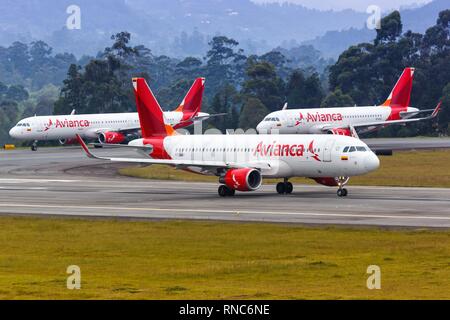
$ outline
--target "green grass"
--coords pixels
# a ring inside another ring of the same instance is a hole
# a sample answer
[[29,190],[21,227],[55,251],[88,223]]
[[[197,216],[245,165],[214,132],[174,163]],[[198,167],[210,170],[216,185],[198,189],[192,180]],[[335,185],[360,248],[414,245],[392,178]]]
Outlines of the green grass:
[[[395,186],[436,187],[450,187],[450,150],[438,150],[436,151],[420,151],[398,152],[391,156],[380,157],[380,168],[376,171],[365,176],[353,177],[350,181],[351,185]],[[200,181],[207,182],[217,182],[217,177],[204,176],[172,168],[167,166],[155,165],[146,167],[132,167],[120,169],[119,173],[124,175],[143,178],[165,180]],[[291,182],[302,184],[312,184],[316,182],[309,179],[303,178],[292,178]],[[264,183],[274,183],[280,180],[269,179],[265,179]]]
[[[437,231],[417,230],[385,230],[374,228],[357,229],[330,227],[319,228],[274,224],[172,221],[135,222],[131,221],[21,218],[0,217],[0,299],[7,299],[198,299],[387,299],[450,299],[450,233],[446,230]],[[81,290],[66,290],[66,267],[75,264],[81,268]],[[381,290],[366,289],[366,267],[373,264],[381,266]]]

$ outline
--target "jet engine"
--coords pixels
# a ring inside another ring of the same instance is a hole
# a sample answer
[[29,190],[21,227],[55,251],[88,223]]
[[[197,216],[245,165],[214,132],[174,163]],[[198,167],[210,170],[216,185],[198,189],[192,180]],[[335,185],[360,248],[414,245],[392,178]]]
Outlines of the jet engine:
[[346,128],[335,128],[327,131],[328,135],[329,134],[339,135],[352,136],[350,129]]
[[261,186],[262,182],[262,177],[260,171],[252,168],[243,168],[241,169],[234,169],[228,170],[224,176],[219,179],[219,182],[225,184],[230,188],[234,190],[243,191],[252,191],[256,190]]
[[59,143],[62,145],[69,145],[76,144],[78,143],[77,139],[73,138],[74,139],[59,139]]
[[119,144],[126,140],[126,138],[122,133],[116,132],[103,132],[105,133],[100,133],[98,137],[99,142],[102,143]]

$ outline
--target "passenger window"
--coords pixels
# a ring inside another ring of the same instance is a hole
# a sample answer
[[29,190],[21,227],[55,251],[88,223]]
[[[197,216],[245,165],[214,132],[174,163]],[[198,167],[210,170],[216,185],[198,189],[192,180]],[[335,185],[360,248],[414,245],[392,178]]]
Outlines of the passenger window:
[[348,152],[349,148],[349,146],[346,146],[343,151],[344,153]]
[[351,147],[350,148],[349,152],[355,152],[356,150],[357,149],[353,146]]

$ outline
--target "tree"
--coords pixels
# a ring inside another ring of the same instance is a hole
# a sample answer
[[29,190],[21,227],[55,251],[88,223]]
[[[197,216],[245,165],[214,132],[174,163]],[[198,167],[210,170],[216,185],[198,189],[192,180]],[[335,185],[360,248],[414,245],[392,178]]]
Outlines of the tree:
[[270,112],[266,107],[258,98],[251,97],[248,98],[241,111],[239,119],[239,128],[246,130],[252,128],[256,128],[257,124]]
[[276,74],[274,66],[266,61],[258,62],[252,59],[254,58],[249,58],[247,73],[248,80],[243,83],[243,94],[248,96],[257,98],[264,104],[266,108],[273,111],[279,108],[283,102],[284,83]]
[[384,42],[390,42],[394,41],[401,35],[402,31],[402,25],[399,11],[393,11],[392,13],[381,19],[381,28],[376,30],[377,34],[375,40],[375,44],[377,45]]
[[238,116],[236,108],[239,98],[238,93],[233,85],[227,85],[220,90],[213,98],[210,106],[208,110],[211,114],[215,114],[226,113],[226,115],[211,118],[209,121],[212,125],[223,132],[227,129],[235,128],[238,124]]
[[336,90],[325,97],[320,106],[323,107],[349,107],[354,105],[354,102],[351,96],[342,93],[341,89],[336,89]]
[[52,48],[46,43],[42,41],[34,41],[36,42],[32,42],[29,51],[30,56],[32,60],[31,61],[33,65],[38,66],[48,62],[48,60],[50,57],[52,52]]
[[206,89],[206,93],[217,92],[222,87],[227,84],[233,84],[237,85],[242,80],[244,75],[243,71],[246,58],[243,54],[243,49],[236,49],[239,44],[236,40],[222,36],[216,36],[209,42],[210,48],[205,57],[206,62],[206,66],[205,70],[209,85]]
[[29,95],[28,91],[22,86],[20,85],[13,85],[9,87],[7,92],[6,93],[5,98],[8,99],[19,102],[28,99]]
[[310,107],[319,106],[324,96],[319,77],[317,73],[314,73],[310,76],[306,78],[302,72],[298,69],[293,71],[289,78],[286,88],[287,101],[291,106],[300,107]]
[[74,64],[71,64],[68,71],[67,75],[67,79],[63,81],[63,86],[61,90],[60,99],[55,103],[54,114],[69,114],[74,108],[79,113],[85,111],[85,105],[84,96],[82,93],[82,83],[81,74],[79,73],[80,67]]

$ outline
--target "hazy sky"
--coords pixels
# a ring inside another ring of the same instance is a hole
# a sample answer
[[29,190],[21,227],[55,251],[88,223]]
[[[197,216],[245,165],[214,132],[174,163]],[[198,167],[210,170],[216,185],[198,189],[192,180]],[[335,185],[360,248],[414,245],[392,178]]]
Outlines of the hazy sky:
[[379,5],[382,11],[387,11],[393,9],[397,9],[401,6],[408,6],[416,4],[425,4],[433,0],[253,0],[251,1],[259,3],[266,2],[288,2],[297,3],[305,6],[310,8],[314,8],[322,10],[340,10],[349,8],[360,11],[365,11],[369,5]]

